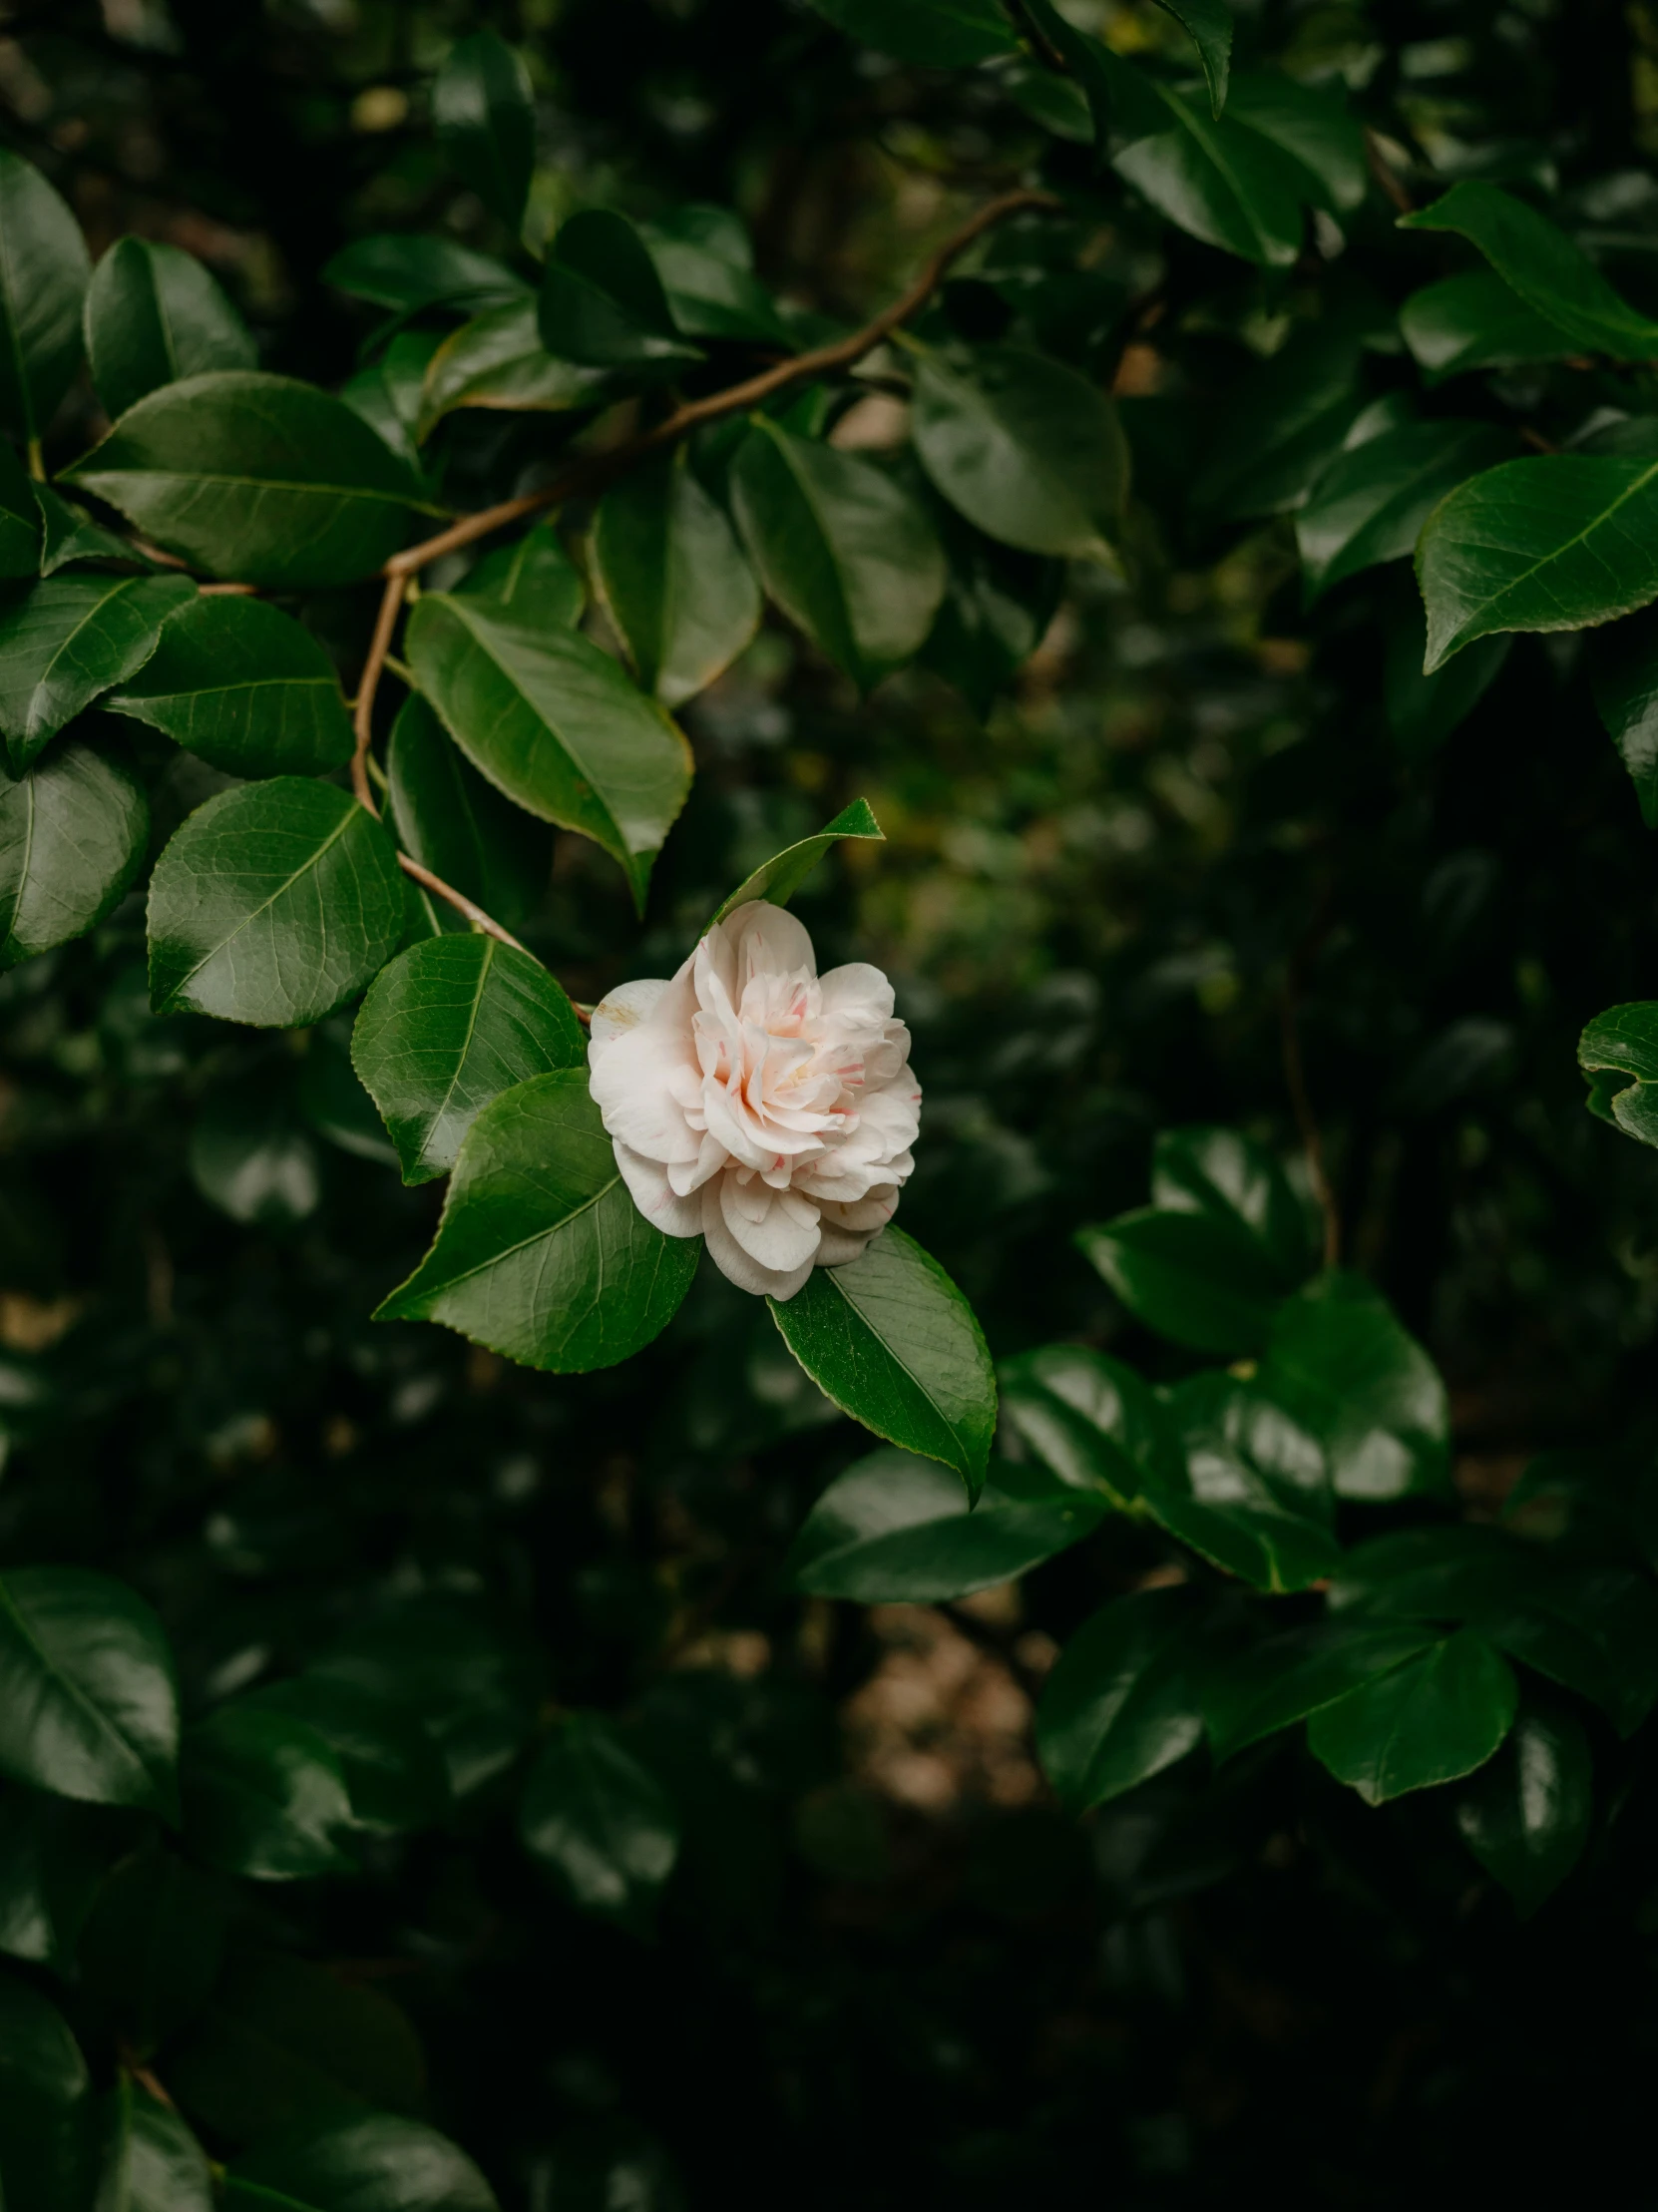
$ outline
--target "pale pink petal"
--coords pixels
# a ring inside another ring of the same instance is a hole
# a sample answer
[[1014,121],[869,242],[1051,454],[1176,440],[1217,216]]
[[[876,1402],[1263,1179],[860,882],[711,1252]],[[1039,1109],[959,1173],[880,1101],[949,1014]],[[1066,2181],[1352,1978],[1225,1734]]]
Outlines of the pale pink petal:
[[894,994],[892,985],[879,969],[868,963],[849,963],[828,971],[820,979],[823,1019],[879,1031],[894,1017]]
[[856,1233],[834,1224],[825,1216],[821,1230],[821,1239],[816,1265],[833,1267],[847,1264],[861,1257],[875,1231]]
[[619,986],[605,996],[593,1011],[589,1050],[590,1066],[596,1066],[607,1048],[622,1036],[637,1028],[650,1014],[669,987],[666,979],[638,979]]
[[789,1270],[774,1270],[763,1266],[738,1244],[725,1223],[719,1197],[722,1181],[705,1185],[702,1194],[702,1224],[708,1253],[722,1273],[740,1288],[754,1295],[769,1295],[785,1302],[801,1288],[812,1271],[812,1258]]
[[759,900],[740,907],[720,928],[735,956],[735,996],[740,998],[748,980],[758,974],[804,971],[808,977],[816,977],[816,960],[810,937],[799,921],[785,910]]
[[609,1041],[593,1066],[589,1087],[610,1135],[648,1157],[663,1162],[696,1158],[700,1141],[686,1121],[685,1112],[673,1095],[673,1079],[685,1062],[686,1039],[652,1019]]
[[735,1174],[721,1177],[717,1186],[724,1223],[737,1243],[761,1266],[772,1272],[786,1272],[814,1260],[819,1240],[819,1212],[815,1203],[791,1191],[779,1191],[756,1179],[745,1185]]
[[664,1169],[655,1161],[645,1158],[618,1140],[613,1146],[619,1170],[640,1212],[666,1235],[684,1239],[701,1233],[702,1222],[700,1201],[678,1196],[670,1189]]

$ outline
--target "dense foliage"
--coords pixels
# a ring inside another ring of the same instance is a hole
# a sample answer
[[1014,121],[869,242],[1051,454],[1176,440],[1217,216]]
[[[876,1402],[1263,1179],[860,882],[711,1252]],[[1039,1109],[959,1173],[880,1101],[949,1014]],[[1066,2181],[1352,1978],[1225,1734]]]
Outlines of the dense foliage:
[[[1417,2186],[1572,2188],[1633,2131],[1652,2039],[1658,1518],[1650,1364],[1658,1323],[1658,939],[1647,874],[1658,790],[1658,27],[1599,0],[534,0],[493,8],[382,0],[17,0],[0,18],[0,2189],[7,2212],[895,2205],[1109,2190],[1135,2205],[1211,2204],[1254,2182],[1319,2205],[1387,2205]],[[627,978],[671,976],[712,922],[761,897],[894,978],[926,1104],[898,1223],[788,1296],[752,1297],[633,1204],[588,1082],[593,1005]]]

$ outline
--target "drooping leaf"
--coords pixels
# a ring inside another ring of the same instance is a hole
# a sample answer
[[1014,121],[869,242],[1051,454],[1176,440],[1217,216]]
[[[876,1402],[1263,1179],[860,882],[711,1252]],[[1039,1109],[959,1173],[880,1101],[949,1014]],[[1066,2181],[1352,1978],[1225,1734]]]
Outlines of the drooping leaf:
[[1131,1211],[1106,1224],[1075,1231],[1075,1242],[1128,1309],[1148,1326],[1198,1351],[1231,1357],[1259,1352],[1266,1343],[1274,1315],[1288,1288],[1283,1273],[1254,1235],[1214,1213],[1148,1208]]
[[761,595],[727,520],[690,471],[682,452],[628,473],[602,498],[591,543],[597,579],[641,685],[671,709],[702,690],[750,644],[761,617]]
[[873,1239],[859,1259],[839,1267],[814,1269],[802,1288],[788,1301],[768,1300],[776,1324],[801,1367],[841,1410],[890,1443],[955,1469],[974,1498],[983,1486],[997,1410],[996,1380],[984,1338],[971,1306],[936,1261],[902,1231],[889,1226]]
[[504,263],[450,238],[435,234],[377,233],[353,241],[323,265],[323,282],[401,315],[439,306],[468,315],[529,298],[530,286]]
[[178,1695],[168,1638],[152,1606],[125,1585],[101,1573],[73,1567],[26,1566],[10,1570],[0,1582],[0,1772],[65,1797],[153,1810],[171,1820],[177,1818]]
[[1423,672],[1428,644],[1426,614],[1413,580],[1387,607],[1384,667],[1384,705],[1391,737],[1398,750],[1409,760],[1427,759],[1460,726],[1501,672],[1513,641],[1505,635],[1482,640],[1431,674]]
[[1640,1002],[1607,1010],[1585,1027],[1578,1046],[1579,1065],[1590,1088],[1589,1108],[1601,1118],[1642,1142],[1658,1145],[1658,1003]]
[[[401,845],[413,858],[511,929],[531,911],[549,880],[552,841],[548,829],[505,798],[462,754],[424,699],[412,694],[397,713],[387,751],[390,815]],[[434,932],[466,931],[471,925],[451,906],[418,889]],[[547,620],[543,607],[532,597],[536,620]]]
[[509,412],[565,413],[598,405],[604,397],[607,380],[603,371],[554,355],[543,341],[533,301],[517,299],[479,312],[441,342],[426,363],[415,428],[416,441],[423,444],[446,416],[458,409],[486,409]]
[[[1596,708],[1630,775],[1646,827],[1658,827],[1658,614],[1644,612],[1595,632],[1588,641],[1587,661]],[[1470,653],[1459,656],[1458,661],[1473,658]]]
[[253,1690],[243,1702],[260,1711],[272,1712],[300,1722],[330,1745],[346,1781],[353,1826],[379,1833],[394,1833],[428,1826],[441,1819],[451,1803],[448,1773],[441,1751],[409,1700],[399,1700],[354,1681],[310,1671]]
[[598,209],[575,214],[560,227],[545,265],[539,304],[540,331],[550,354],[588,367],[669,372],[702,359],[700,350],[679,337],[663,286],[647,247],[634,226],[622,215]]
[[1492,271],[1474,271],[1442,280],[1411,295],[1400,309],[1400,329],[1410,350],[1431,385],[1473,370],[1560,359],[1571,351],[1572,342],[1559,327],[1543,318]]
[[487,29],[456,40],[432,84],[432,113],[441,147],[450,164],[492,212],[516,232],[522,222],[536,156],[536,128],[532,89],[523,58],[495,32]]
[[1010,1425],[1030,1449],[1067,1485],[1083,1491],[1096,1490],[1121,1510],[1129,1510],[1147,1486],[1175,1487],[1181,1479],[1180,1450],[1172,1419],[1163,1401],[1135,1371],[1085,1346],[1056,1345],[1026,1353],[1002,1364],[1000,1371],[1002,1408]]
[[90,257],[78,222],[65,202],[37,169],[8,148],[0,148],[0,430],[27,444],[41,440],[79,365],[82,353],[82,305],[90,273]]
[[1207,1674],[1203,1690],[1204,1716],[1217,1758],[1226,1758],[1254,1742],[1316,1713],[1433,1648],[1442,1640],[1432,1631],[1391,1621],[1344,1618],[1322,1621],[1275,1636],[1242,1654],[1231,1653]]
[[211,2170],[207,2155],[182,2117],[139,2086],[130,2074],[123,2072],[101,2103],[101,2152],[97,2212],[212,2212],[214,2201]]
[[642,1216],[623,1185],[583,1070],[565,1070],[520,1083],[479,1112],[460,1150],[435,1242],[415,1273],[379,1307],[376,1319],[435,1319],[527,1365],[565,1373],[616,1365],[656,1336],[678,1309],[697,1265],[697,1240],[667,1238]]
[[260,1027],[294,1027],[314,1022],[363,988],[395,950],[404,922],[403,880],[386,832],[347,793],[327,784],[286,776],[226,790],[197,809],[175,834],[155,866],[149,901],[151,995],[157,1014],[187,1009]]
[[223,2202],[227,2212],[497,2212],[496,2200],[481,2172],[457,2145],[420,2122],[377,2113],[317,2129],[306,2126],[258,2147],[233,2163],[225,2175]]
[[279,1710],[242,1700],[221,1706],[186,1733],[182,1766],[186,1838],[194,1854],[223,1871],[262,1880],[288,1880],[350,1869],[355,1863],[341,1844],[352,1823],[351,1800],[340,1762],[330,1742],[316,1728]]
[[66,740],[11,783],[0,778],[0,970],[85,934],[120,901],[142,864],[149,828],[149,807],[144,788],[128,766],[105,749]]
[[1456,1826],[1477,1861],[1509,1893],[1522,1920],[1530,1918],[1578,1863],[1593,1819],[1593,1760],[1581,1725],[1562,1702],[1543,1705],[1527,1697],[1504,1744],[1475,1777],[1456,1804]]
[[172,1850],[155,1842],[128,1859],[107,1882],[88,1920],[76,1952],[81,1987],[117,2023],[125,2048],[145,2059],[193,2019],[207,1999],[222,1963],[229,1902],[221,1887]]
[[87,2064],[70,2028],[54,2005],[21,1979],[0,1974],[0,2203],[28,2212],[81,2212],[92,2176],[91,2085]]
[[1500,1745],[1514,1717],[1518,1688],[1507,1662],[1473,1629],[1462,1629],[1313,1714],[1308,1743],[1321,1762],[1374,1806],[1411,1791],[1461,1778],[1483,1764]]
[[181,248],[128,235],[115,241],[93,272],[85,303],[85,339],[94,383],[107,414],[117,418],[148,393],[178,379],[215,371],[253,368],[257,352],[250,334],[207,268]]
[[504,1092],[536,1076],[585,1065],[586,1039],[568,999],[553,977],[534,959],[481,933],[434,938],[411,947],[383,970],[365,1000],[353,1033],[352,1059],[398,1149],[405,1182],[418,1183],[449,1172],[478,1113]]
[[0,436],[0,581],[32,578],[41,572],[42,520],[34,486],[9,443]]
[[469,759],[526,811],[591,837],[621,863],[640,909],[653,858],[680,810],[690,781],[690,755],[682,735],[660,706],[642,697],[613,661],[577,632],[531,625],[497,611],[481,596],[427,593],[414,609],[406,633],[406,649],[422,691]]
[[166,618],[196,596],[194,585],[182,578],[82,575],[52,577],[0,609],[0,732],[5,736],[13,775],[21,773],[60,729],[106,691],[137,671],[155,651]]
[[1078,1812],[1118,1796],[1176,1762],[1199,1742],[1203,1729],[1198,1667],[1201,1610],[1190,1591],[1158,1588],[1111,1600],[1068,1640],[1046,1684],[1036,1714],[1036,1746],[1047,1776],[1068,1807]]
[[707,926],[712,927],[746,904],[760,899],[777,906],[785,906],[833,845],[844,839],[885,842],[884,834],[866,800],[852,801],[821,831],[782,850],[751,873],[722,903]]
[[1512,450],[1512,440],[1491,425],[1464,421],[1407,423],[1351,448],[1332,463],[1297,516],[1296,531],[1308,601],[1313,603],[1334,585],[1374,565],[1406,557],[1414,550],[1427,520],[1446,495],[1477,473],[1505,460]]
[[817,12],[846,34],[899,59],[938,68],[964,67],[1017,49],[1016,34],[998,0],[810,0]]
[[1363,1279],[1336,1271],[1319,1279],[1276,1309],[1259,1381],[1263,1390],[1317,1440],[1325,1454],[1337,1496],[1378,1502],[1411,1494],[1443,1492],[1449,1480],[1450,1420],[1446,1386],[1425,1349],[1405,1330],[1385,1298]]
[[299,381],[254,371],[226,371],[183,379],[153,392],[128,411],[104,441],[67,473],[68,480],[110,503],[160,546],[213,575],[276,589],[297,590],[350,583],[370,575],[403,545],[414,509],[429,513],[416,482],[378,436],[344,401]]
[[171,614],[148,661],[120,683],[107,705],[162,730],[214,766],[240,777],[317,774],[345,765],[352,753],[352,733],[337,674],[323,648],[301,624],[260,600],[233,596],[197,596]]
[[578,1713],[566,1721],[541,1752],[526,1781],[520,1824],[525,1847],[555,1878],[578,1909],[615,1921],[639,1935],[650,1932],[660,1891],[671,1873],[678,1853],[679,1821],[675,1807],[655,1778],[632,1754],[608,1722],[596,1714]]
[[731,478],[737,518],[745,543],[769,597],[861,687],[865,689],[920,649],[936,617],[946,581],[944,555],[926,515],[900,486],[868,460],[795,435],[767,417],[754,417],[735,457]]
[[1231,11],[1227,0],[1157,0],[1159,4],[1185,29],[1196,47],[1210,98],[1212,116],[1219,118],[1226,104],[1233,32]]
[[856,1464],[822,1493],[794,1541],[784,1565],[797,1587],[811,1594],[863,1602],[936,1602],[1008,1581],[1091,1534],[1111,1506],[1103,1492],[1090,1494],[1027,1466],[994,1463],[977,1506],[970,1508],[959,1478],[936,1462],[885,1449]]

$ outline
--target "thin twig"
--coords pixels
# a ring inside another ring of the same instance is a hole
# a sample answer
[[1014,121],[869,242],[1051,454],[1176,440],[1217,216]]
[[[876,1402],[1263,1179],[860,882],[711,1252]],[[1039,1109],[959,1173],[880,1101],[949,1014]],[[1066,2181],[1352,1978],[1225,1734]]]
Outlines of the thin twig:
[[366,763],[373,736],[372,721],[373,705],[380,674],[389,651],[406,588],[406,575],[400,572],[387,575],[370,647],[361,675],[354,711],[355,747],[351,764],[352,787],[360,804],[377,819],[379,811],[371,790]]
[[465,917],[473,926],[513,949],[527,951],[523,944],[473,901],[438,877],[407,853],[399,850],[398,861],[404,872],[430,892],[442,899]]

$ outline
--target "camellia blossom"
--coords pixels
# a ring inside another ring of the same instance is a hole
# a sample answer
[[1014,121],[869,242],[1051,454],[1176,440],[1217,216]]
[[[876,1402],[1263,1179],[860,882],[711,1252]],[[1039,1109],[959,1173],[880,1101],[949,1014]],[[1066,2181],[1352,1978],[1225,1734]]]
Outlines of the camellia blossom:
[[851,963],[819,977],[809,934],[790,913],[753,901],[712,926],[671,981],[634,981],[610,994],[593,1012],[590,1087],[614,1145],[619,1169],[641,1212],[669,1236],[703,1236],[720,1271],[743,1289],[788,1300],[815,1268],[854,1260],[895,1212],[900,1187],[912,1171],[921,1094],[909,1067],[909,1032],[894,1016],[893,987],[874,965]]

